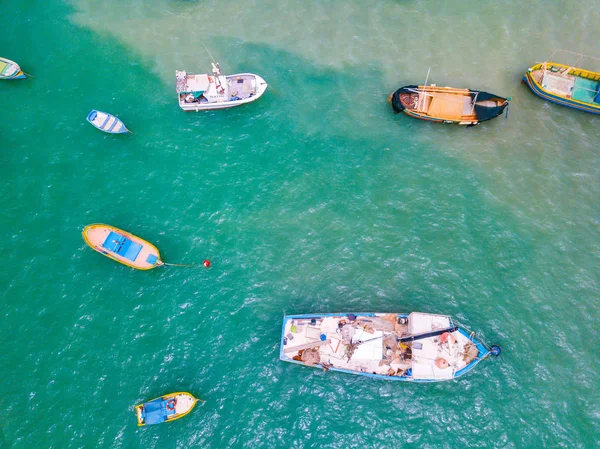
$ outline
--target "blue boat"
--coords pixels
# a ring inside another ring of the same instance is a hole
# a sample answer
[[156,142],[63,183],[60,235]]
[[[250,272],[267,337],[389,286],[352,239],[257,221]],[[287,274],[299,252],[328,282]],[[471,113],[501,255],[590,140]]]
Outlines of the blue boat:
[[123,123],[123,122],[116,117],[110,114],[96,110],[92,110],[87,117],[87,121],[95,127],[100,130],[108,133],[119,134],[126,134],[130,132]]
[[472,332],[454,322],[450,316],[416,312],[408,313],[365,313],[284,315],[279,358],[284,361],[323,369],[360,375],[380,379],[410,382],[435,382],[455,379],[465,374],[491,355],[498,356],[502,350],[496,345],[489,347]]

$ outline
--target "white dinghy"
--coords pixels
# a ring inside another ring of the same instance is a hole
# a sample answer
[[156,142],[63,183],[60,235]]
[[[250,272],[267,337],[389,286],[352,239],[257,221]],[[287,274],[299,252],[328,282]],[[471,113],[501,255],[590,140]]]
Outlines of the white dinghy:
[[179,106],[185,111],[197,111],[229,108],[252,102],[259,98],[266,90],[268,86],[264,79],[257,75],[250,73],[243,73],[231,75],[221,75],[219,63],[212,63],[213,71],[212,75],[206,74],[192,74],[185,71],[176,71],[176,88],[178,96]]

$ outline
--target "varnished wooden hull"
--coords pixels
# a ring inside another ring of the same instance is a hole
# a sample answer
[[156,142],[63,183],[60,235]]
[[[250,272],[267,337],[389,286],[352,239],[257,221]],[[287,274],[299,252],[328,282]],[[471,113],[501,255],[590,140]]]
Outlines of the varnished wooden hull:
[[508,106],[509,99],[485,92],[446,87],[410,85],[400,88],[389,97],[395,113],[403,112],[409,116],[423,120],[441,123],[448,123],[471,126],[490,120],[502,114]]

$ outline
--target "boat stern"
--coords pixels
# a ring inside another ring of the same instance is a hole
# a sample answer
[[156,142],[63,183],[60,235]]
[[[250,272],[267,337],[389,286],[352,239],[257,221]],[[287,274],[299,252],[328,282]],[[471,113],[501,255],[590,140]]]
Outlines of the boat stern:
[[143,408],[143,404],[140,404],[135,407],[137,421],[137,425],[140,426],[145,426]]
[[400,96],[400,95],[403,91],[404,87],[397,90],[390,95],[389,100],[391,102],[392,108],[394,113],[397,114],[404,111],[406,109],[405,108],[401,101]]
[[523,76],[521,82],[529,86],[535,92],[534,86],[535,80],[533,79],[532,72],[535,70],[539,70],[540,66],[541,65],[535,65],[537,66],[530,67],[527,71]]

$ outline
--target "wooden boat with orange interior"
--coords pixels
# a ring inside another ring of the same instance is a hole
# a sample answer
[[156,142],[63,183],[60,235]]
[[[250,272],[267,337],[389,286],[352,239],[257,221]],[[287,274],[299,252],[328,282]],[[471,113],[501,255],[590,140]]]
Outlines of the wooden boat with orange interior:
[[177,392],[165,395],[142,404],[137,405],[135,408],[138,426],[152,425],[177,420],[190,413],[199,400],[189,393],[185,392]]
[[489,347],[472,332],[457,324],[450,316],[417,312],[407,313],[343,313],[292,315],[284,316],[280,350],[280,359],[287,362],[329,370],[355,374],[380,379],[410,382],[435,382],[455,379],[465,374],[491,355],[498,356],[502,350],[496,345]]
[[141,270],[148,270],[166,264],[160,258],[159,250],[152,244],[138,237],[127,232],[112,226],[104,224],[92,224],[85,227],[82,233],[85,242],[94,250],[118,262],[133,268]]
[[473,126],[492,119],[502,114],[508,106],[510,99],[486,92],[467,89],[461,89],[450,87],[439,87],[434,84],[426,85],[410,85],[402,87],[389,96],[394,113],[403,112],[411,117],[436,122]]

